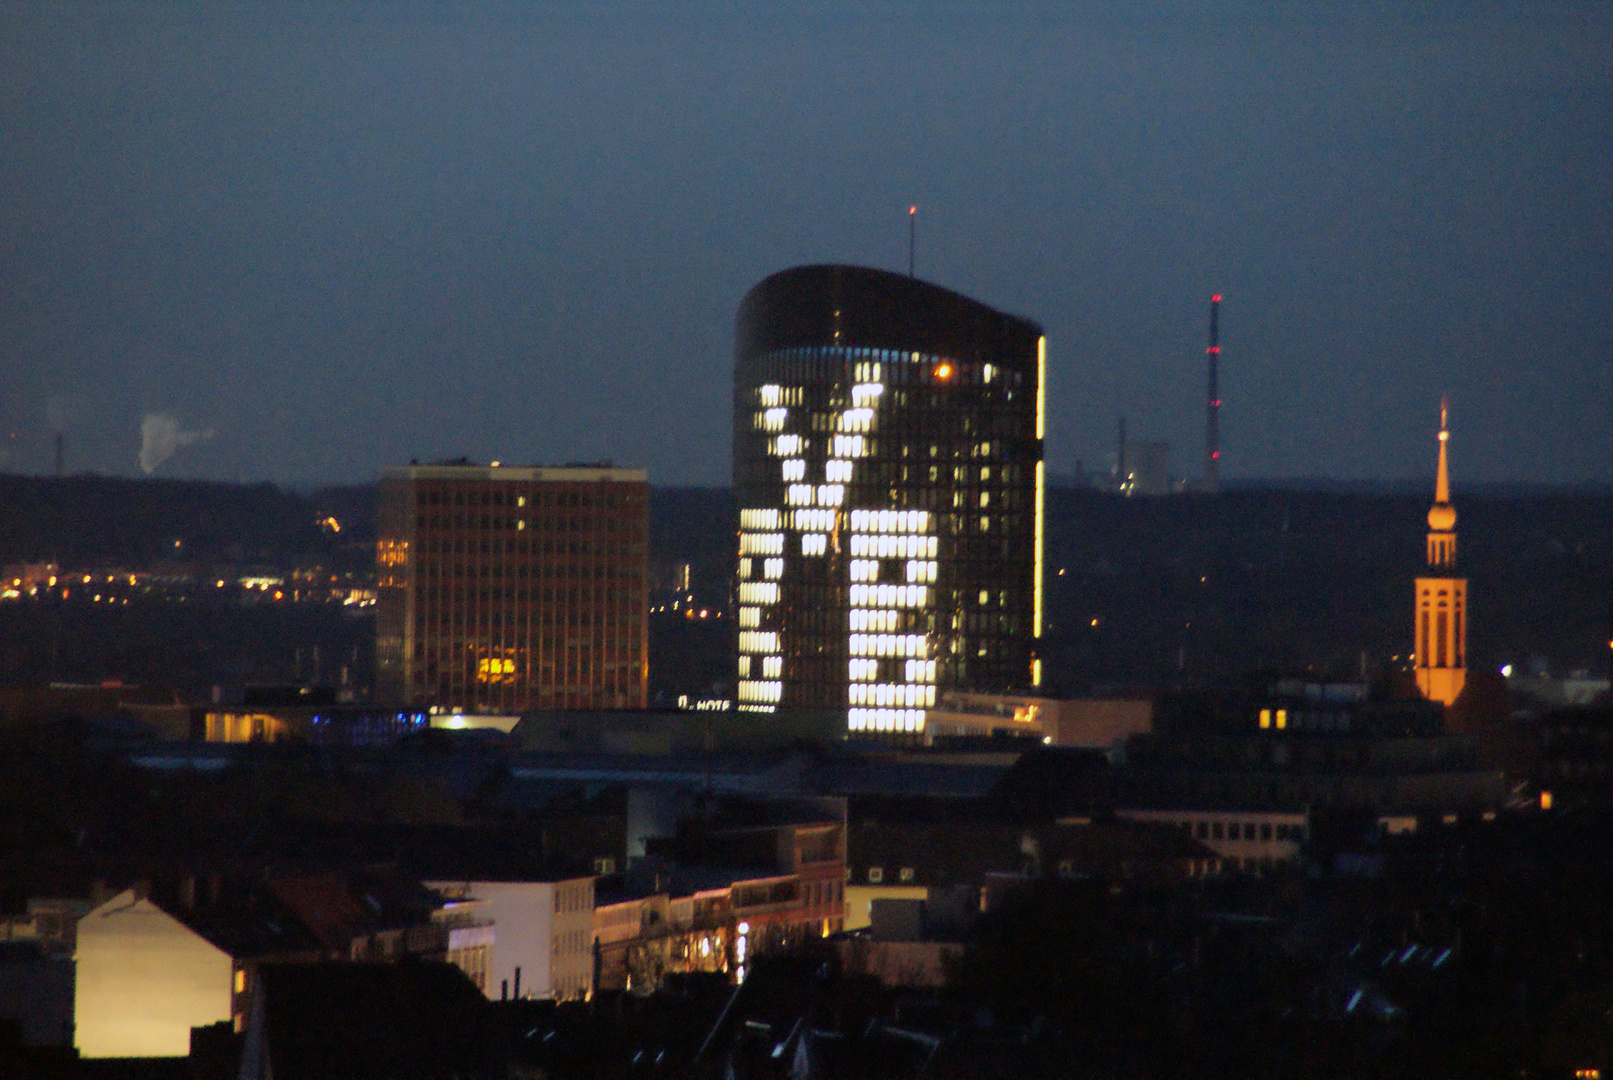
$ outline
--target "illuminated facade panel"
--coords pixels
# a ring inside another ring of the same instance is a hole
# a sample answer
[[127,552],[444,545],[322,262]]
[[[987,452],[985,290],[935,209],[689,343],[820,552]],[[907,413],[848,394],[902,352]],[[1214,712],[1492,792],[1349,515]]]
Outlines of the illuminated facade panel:
[[[1039,327],[933,285],[876,270],[822,265],[781,272],[756,285],[741,304],[736,339],[734,478],[739,510],[738,596],[743,622],[737,639],[741,708],[843,708],[851,731],[922,734],[923,713],[945,689],[1008,691],[1036,685],[1040,669],[1035,653],[1041,618],[1045,342]],[[764,654],[780,662],[758,680]]]
[[[381,482],[377,622],[377,693],[386,702],[508,714],[536,708],[643,708],[647,684],[647,474],[642,470],[601,467],[521,468],[454,464],[387,469]],[[755,533],[763,549],[781,550],[782,533]]]

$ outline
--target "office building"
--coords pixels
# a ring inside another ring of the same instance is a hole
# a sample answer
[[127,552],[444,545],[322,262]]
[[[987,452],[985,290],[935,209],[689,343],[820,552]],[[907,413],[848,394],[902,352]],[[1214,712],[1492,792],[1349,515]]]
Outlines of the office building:
[[847,266],[809,266],[779,272],[753,287],[740,305],[736,333],[734,478],[738,507],[737,707],[766,713],[782,708],[844,708],[849,730],[922,738],[925,713],[945,690],[1010,691],[1040,684],[1036,647],[1042,619],[1043,465],[1045,340],[1040,327],[939,287],[893,273]]
[[1428,512],[1427,563],[1434,575],[1415,579],[1415,670],[1418,687],[1426,698],[1450,706],[1461,693],[1466,681],[1467,604],[1467,579],[1453,576],[1456,560],[1456,511],[1450,503],[1447,450],[1449,439],[1447,404],[1442,401],[1435,503]]
[[646,471],[605,466],[508,467],[459,464],[388,468],[381,483],[378,540],[377,690],[387,703],[470,712],[512,714],[531,709],[643,708],[647,678],[646,534],[648,489]]

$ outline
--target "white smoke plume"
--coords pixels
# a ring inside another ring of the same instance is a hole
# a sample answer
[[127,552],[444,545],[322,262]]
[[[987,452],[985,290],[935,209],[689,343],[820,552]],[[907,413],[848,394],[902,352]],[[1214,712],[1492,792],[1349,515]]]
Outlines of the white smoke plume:
[[140,467],[147,476],[151,474],[179,448],[212,438],[215,433],[213,429],[187,431],[181,430],[179,420],[170,413],[147,413],[141,423],[141,448],[139,456]]

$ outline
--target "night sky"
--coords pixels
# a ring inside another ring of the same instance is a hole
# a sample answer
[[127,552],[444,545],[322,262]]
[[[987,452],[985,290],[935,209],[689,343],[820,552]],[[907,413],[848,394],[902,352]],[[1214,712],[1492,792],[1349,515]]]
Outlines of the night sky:
[[606,459],[647,467],[658,485],[728,482],[733,314],[744,291],[768,273],[804,262],[848,262],[906,270],[908,205],[918,204],[918,275],[1043,324],[1049,333],[1049,463],[1057,474],[1112,465],[1115,418],[1124,413],[1133,437],[1169,440],[1177,473],[1199,471],[1208,295],[1222,292],[1223,476],[1390,478],[1431,475],[1439,395],[1451,395],[1456,481],[1604,482],[1613,471],[1613,4],[1459,2],[1174,4],[594,3],[48,3],[0,5],[0,470],[47,472],[61,431],[69,470],[311,484],[372,480],[384,465],[449,457],[541,463]]

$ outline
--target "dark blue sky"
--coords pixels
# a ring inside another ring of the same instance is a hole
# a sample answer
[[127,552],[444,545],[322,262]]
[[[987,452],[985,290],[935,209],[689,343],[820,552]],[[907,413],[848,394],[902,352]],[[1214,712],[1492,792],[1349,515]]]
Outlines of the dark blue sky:
[[139,475],[143,421],[162,475],[307,483],[369,480],[387,463],[452,456],[539,462],[613,458],[668,484],[728,481],[732,314],[744,290],[774,269],[822,260],[905,268],[908,204],[919,204],[919,275],[1045,324],[1049,335],[1049,463],[1058,473],[1111,461],[1115,416],[1126,414],[1133,437],[1169,439],[1176,471],[1198,471],[1207,296],[1223,292],[1224,476],[1384,478],[1432,473],[1438,396],[1451,395],[1457,480],[1611,481],[1613,462],[1613,5],[1599,3],[894,4],[80,3],[0,5],[0,415],[7,425],[0,469],[48,471],[52,431],[65,431],[69,468]]

